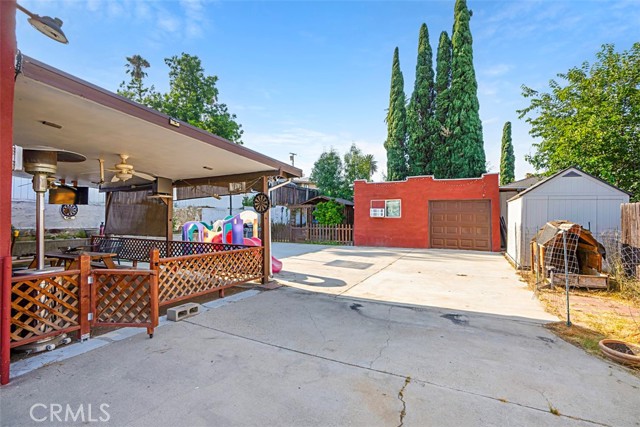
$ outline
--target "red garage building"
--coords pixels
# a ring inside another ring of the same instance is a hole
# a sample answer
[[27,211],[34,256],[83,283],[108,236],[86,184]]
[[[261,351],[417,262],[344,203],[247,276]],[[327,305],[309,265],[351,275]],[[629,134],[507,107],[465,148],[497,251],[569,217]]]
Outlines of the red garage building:
[[422,177],[410,177],[404,181],[373,183],[358,180],[354,184],[355,219],[354,230],[354,244],[360,246],[373,246],[458,249],[492,251],[500,251],[500,201],[498,179],[498,174],[485,174],[480,178],[439,180],[430,176]]

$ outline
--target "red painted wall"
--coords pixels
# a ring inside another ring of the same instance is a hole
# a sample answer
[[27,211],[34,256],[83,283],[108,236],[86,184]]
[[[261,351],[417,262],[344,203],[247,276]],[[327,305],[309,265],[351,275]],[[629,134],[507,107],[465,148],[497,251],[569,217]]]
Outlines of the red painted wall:
[[11,230],[11,196],[12,174],[11,170],[12,160],[13,132],[13,111],[16,40],[15,30],[16,12],[16,0],[0,0],[0,290],[0,322],[0,384],[7,384],[9,380],[9,350],[11,283],[11,252],[10,248]]
[[[431,177],[410,177],[405,181],[374,183],[368,183],[364,181],[355,181],[354,186],[355,219],[354,230],[354,245],[359,246],[375,246],[421,248],[429,248],[429,200],[491,200],[492,249],[496,252],[500,250],[500,206],[498,174],[485,174],[482,178],[446,180],[438,180]],[[401,199],[401,218],[370,218],[371,201],[381,199]]]

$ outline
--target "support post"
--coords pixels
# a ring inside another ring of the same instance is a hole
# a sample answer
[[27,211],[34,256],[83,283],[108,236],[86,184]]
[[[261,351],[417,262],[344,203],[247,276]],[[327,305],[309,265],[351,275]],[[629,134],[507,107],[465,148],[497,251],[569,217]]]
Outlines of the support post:
[[170,243],[173,239],[173,196],[170,198],[165,198],[161,199],[166,203],[167,218],[166,231],[166,257],[171,257],[172,255],[170,249]]
[[0,269],[1,286],[0,311],[0,384],[5,384],[9,383],[10,360],[11,278],[11,216],[13,137],[13,110],[15,81],[16,29],[16,0],[1,0],[0,5],[0,258],[1,262]]
[[150,313],[152,326],[147,328],[147,332],[150,338],[153,338],[154,330],[158,325],[159,311],[159,282],[160,278],[159,265],[159,251],[156,247],[150,250],[150,260],[149,264],[150,270],[152,270],[154,274],[149,277],[150,285]]
[[[266,284],[269,282],[271,273],[271,246],[270,223],[270,208],[265,213],[261,214],[262,220],[262,235],[261,237],[263,245],[263,271],[262,284]],[[268,177],[263,175],[262,180],[262,193],[269,195]]]
[[4,385],[9,383],[10,371],[10,339],[11,309],[11,271],[12,261],[10,256],[0,257],[0,272],[2,280],[1,297],[0,299],[2,310],[0,310],[0,323],[1,327],[0,332],[0,384]]
[[92,307],[96,301],[91,301],[91,287],[89,283],[89,278],[91,274],[91,259],[89,255],[84,254],[79,256],[79,268],[80,272],[79,281],[79,308],[80,328],[79,335],[80,342],[90,338],[90,328],[91,322],[89,319],[89,314],[93,311]]

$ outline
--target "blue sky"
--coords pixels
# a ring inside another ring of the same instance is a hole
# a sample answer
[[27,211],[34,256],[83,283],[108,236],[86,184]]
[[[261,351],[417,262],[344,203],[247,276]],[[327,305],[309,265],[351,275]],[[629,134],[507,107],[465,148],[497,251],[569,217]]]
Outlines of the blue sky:
[[[67,46],[51,41],[30,27],[24,14],[17,12],[17,42],[21,52],[114,92],[124,79],[124,57],[139,53],[151,63],[147,83],[166,91],[169,81],[163,59],[184,52],[201,57],[206,73],[219,76],[220,99],[236,114],[245,131],[243,139],[246,146],[288,163],[290,151],[297,153],[296,163],[308,176],[320,153],[333,147],[343,154],[354,141],[364,152],[375,154],[381,170],[386,170],[386,156],[383,146],[386,135],[385,115],[388,104],[393,48],[398,45],[407,98],[413,90],[419,26],[424,22],[428,25],[434,56],[440,31],[452,32],[454,1],[211,1],[65,0],[57,1],[19,0],[20,4],[38,15],[57,16],[64,21],[63,29],[70,41]],[[516,110],[527,105],[520,91],[521,84],[546,91],[549,79],[585,61],[592,62],[602,43],[615,43],[617,50],[627,50],[639,38],[640,8],[637,0],[621,1],[554,0],[516,1],[467,0],[473,12],[471,23],[485,149],[492,172],[498,172],[502,129],[505,121],[512,121],[517,179],[534,170],[523,158],[532,151],[528,125],[517,117]]]

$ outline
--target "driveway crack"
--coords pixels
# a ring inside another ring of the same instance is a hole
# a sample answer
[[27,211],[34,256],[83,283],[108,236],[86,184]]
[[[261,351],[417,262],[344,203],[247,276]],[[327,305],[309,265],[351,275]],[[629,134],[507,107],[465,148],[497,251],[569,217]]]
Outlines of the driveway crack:
[[318,327],[317,323],[311,312],[308,308],[309,307],[304,306],[306,313],[307,311],[308,316],[312,322],[315,328],[320,334],[322,337],[324,342],[326,343],[327,340],[325,335],[322,329]]
[[[281,350],[299,354],[304,356],[311,357],[342,365],[405,379],[405,386],[401,389],[402,399],[398,393],[398,398],[403,402],[404,416],[406,414],[406,405],[404,402],[404,391],[409,382],[413,381],[430,386],[494,401],[520,407],[539,412],[549,413],[549,408],[541,408],[526,404],[508,401],[502,398],[495,397],[485,394],[450,386],[427,380],[417,379],[413,380],[409,377],[402,374],[364,366],[357,363],[341,360],[318,354],[315,354],[282,345],[280,345],[255,338],[197,323],[190,319],[185,319],[182,322],[240,339],[249,341]],[[559,413],[559,416],[599,426],[610,427],[608,424],[575,416]],[[401,420],[403,422],[405,417],[403,416]]]
[[399,427],[403,427],[404,423],[404,419],[406,415],[406,402],[404,399],[404,393],[406,388],[411,381],[411,377],[407,376],[405,379],[404,385],[398,393],[398,398],[402,403],[402,408],[400,414],[400,422],[398,426]]
[[382,355],[383,352],[388,348],[391,336],[391,331],[390,333],[391,325],[391,310],[394,306],[389,306],[388,312],[387,325],[386,334],[387,332],[387,337],[385,345],[381,346],[378,354],[377,357],[370,362],[369,368],[372,368],[374,363],[380,359]]

